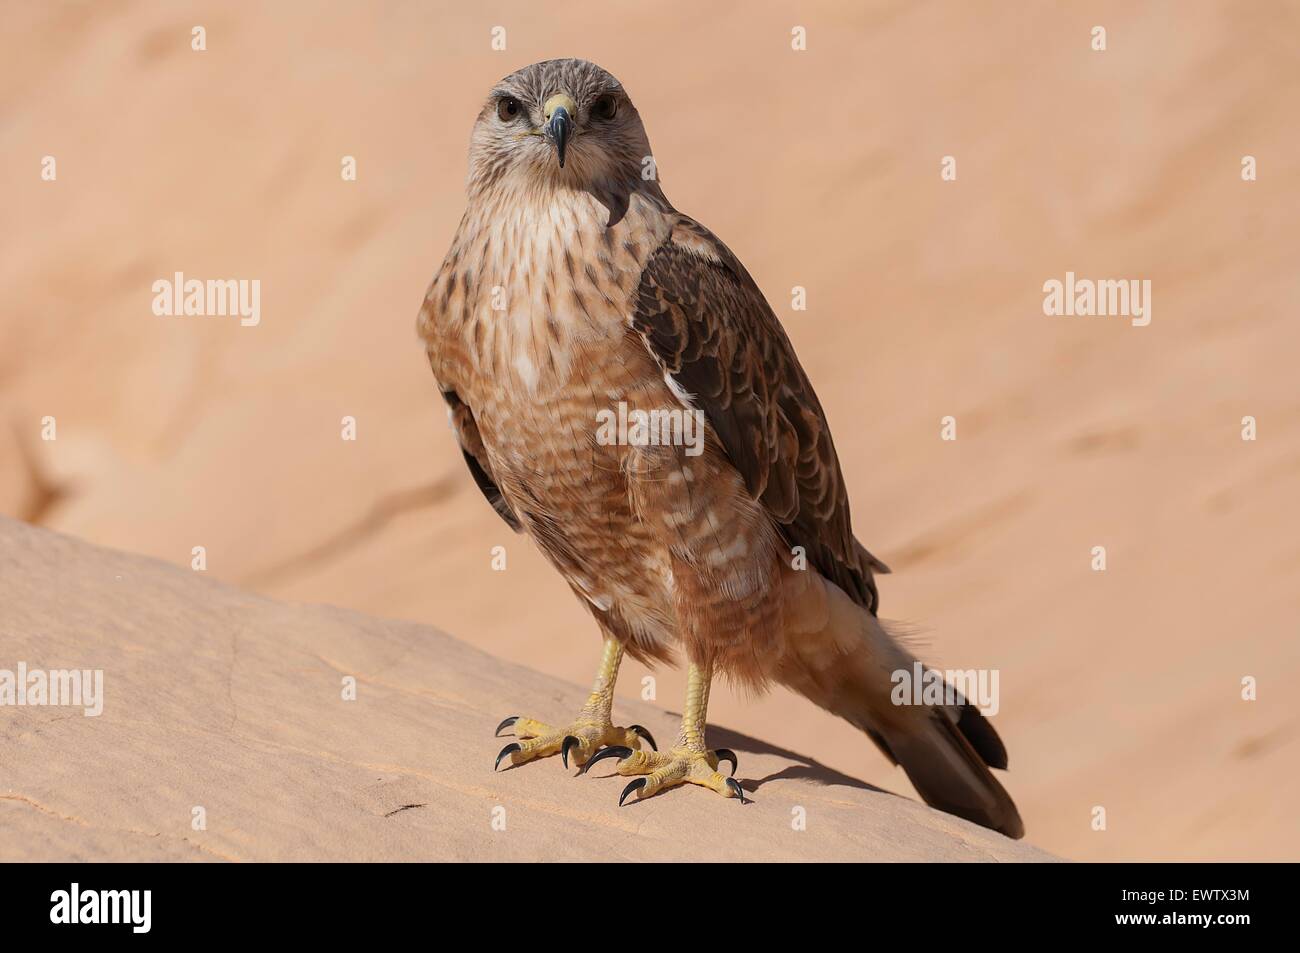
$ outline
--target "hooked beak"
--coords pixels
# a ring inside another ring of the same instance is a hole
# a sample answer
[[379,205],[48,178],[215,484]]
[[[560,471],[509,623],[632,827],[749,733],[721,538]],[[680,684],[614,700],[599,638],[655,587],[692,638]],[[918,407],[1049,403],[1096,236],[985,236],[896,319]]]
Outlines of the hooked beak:
[[576,104],[570,97],[561,94],[551,97],[544,106],[546,120],[544,129],[546,137],[554,144],[560,168],[565,166],[566,148],[572,134],[574,124],[572,117],[576,110]]

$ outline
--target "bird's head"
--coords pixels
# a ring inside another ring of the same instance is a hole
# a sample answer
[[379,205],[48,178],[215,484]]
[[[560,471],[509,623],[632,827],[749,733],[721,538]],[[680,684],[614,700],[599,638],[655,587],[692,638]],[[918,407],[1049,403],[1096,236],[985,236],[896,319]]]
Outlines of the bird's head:
[[599,66],[581,59],[558,59],[535,63],[505,77],[492,89],[476,121],[471,141],[469,175],[471,187],[490,187],[503,179],[518,177],[523,186],[550,182],[582,187],[640,177],[650,149],[641,119],[619,81]]

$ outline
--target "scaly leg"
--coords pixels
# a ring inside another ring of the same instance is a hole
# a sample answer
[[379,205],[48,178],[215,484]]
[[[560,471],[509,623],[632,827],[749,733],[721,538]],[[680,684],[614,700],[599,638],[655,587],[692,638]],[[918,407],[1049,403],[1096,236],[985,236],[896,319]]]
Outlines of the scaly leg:
[[707,750],[704,740],[708,700],[711,684],[711,665],[701,666],[691,663],[688,670],[687,695],[680,732],[672,749],[663,753],[634,750],[628,746],[607,748],[589,760],[583,769],[583,774],[595,763],[606,758],[619,758],[617,772],[622,776],[641,775],[626,786],[619,799],[620,806],[635,791],[639,800],[647,798],[662,790],[684,783],[692,783],[707,787],[724,796],[739,798],[742,804],[747,802],[740,784],[733,778],[721,775],[717,769],[721,761],[730,761],[733,773],[737,765],[735,753],[727,749]]
[[560,753],[567,769],[571,751],[578,766],[588,762],[602,745],[616,745],[621,750],[639,749],[639,739],[644,738],[652,747],[656,747],[654,740],[644,727],[637,725],[625,728],[612,725],[613,692],[623,654],[623,647],[616,639],[606,638],[600,667],[590,697],[572,724],[563,728],[555,728],[536,720],[520,716],[510,716],[502,721],[495,732],[498,737],[503,729],[513,725],[519,742],[507,744],[498,755],[494,769],[509,755],[512,766]]

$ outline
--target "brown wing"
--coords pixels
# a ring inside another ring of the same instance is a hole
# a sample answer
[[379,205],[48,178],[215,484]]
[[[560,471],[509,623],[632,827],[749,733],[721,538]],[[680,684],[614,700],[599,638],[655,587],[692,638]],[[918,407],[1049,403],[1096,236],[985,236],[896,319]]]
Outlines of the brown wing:
[[492,474],[489,461],[471,408],[462,402],[455,390],[443,390],[442,394],[449,406],[449,420],[462,450],[467,465],[475,481],[488,501],[508,525],[516,532],[522,532],[521,523],[503,496]]
[[702,410],[752,494],[763,503],[792,545],[803,547],[811,564],[874,615],[879,602],[872,571],[887,573],[888,568],[864,549],[853,536],[846,490],[825,415],[785,333],[753,280],[722,242],[697,223],[684,217],[649,259],[642,273],[632,324],[678,390],[687,392],[696,408]]

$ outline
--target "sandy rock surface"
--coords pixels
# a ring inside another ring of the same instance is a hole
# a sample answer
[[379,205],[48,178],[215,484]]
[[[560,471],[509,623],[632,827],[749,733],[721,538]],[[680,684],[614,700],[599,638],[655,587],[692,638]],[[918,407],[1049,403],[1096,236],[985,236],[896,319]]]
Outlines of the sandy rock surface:
[[[555,758],[493,775],[492,758],[503,743],[491,734],[504,712],[565,720],[586,698],[581,688],[494,658],[432,629],[327,607],[290,605],[254,596],[154,560],[120,554],[0,517],[0,668],[102,670],[102,712],[88,717],[82,706],[0,707],[0,860],[446,860],[1050,860],[1046,853],[837,773],[810,759],[719,727],[711,730],[711,742],[738,751],[741,778],[754,802],[745,806],[698,788],[673,789],[647,801],[615,806],[623,779],[569,775]],[[661,740],[673,737],[675,716],[651,705],[619,703],[618,715],[647,725]],[[343,700],[343,677],[356,678],[356,699]],[[195,808],[202,808],[206,829],[194,830]],[[807,828],[794,829],[799,807]]]

